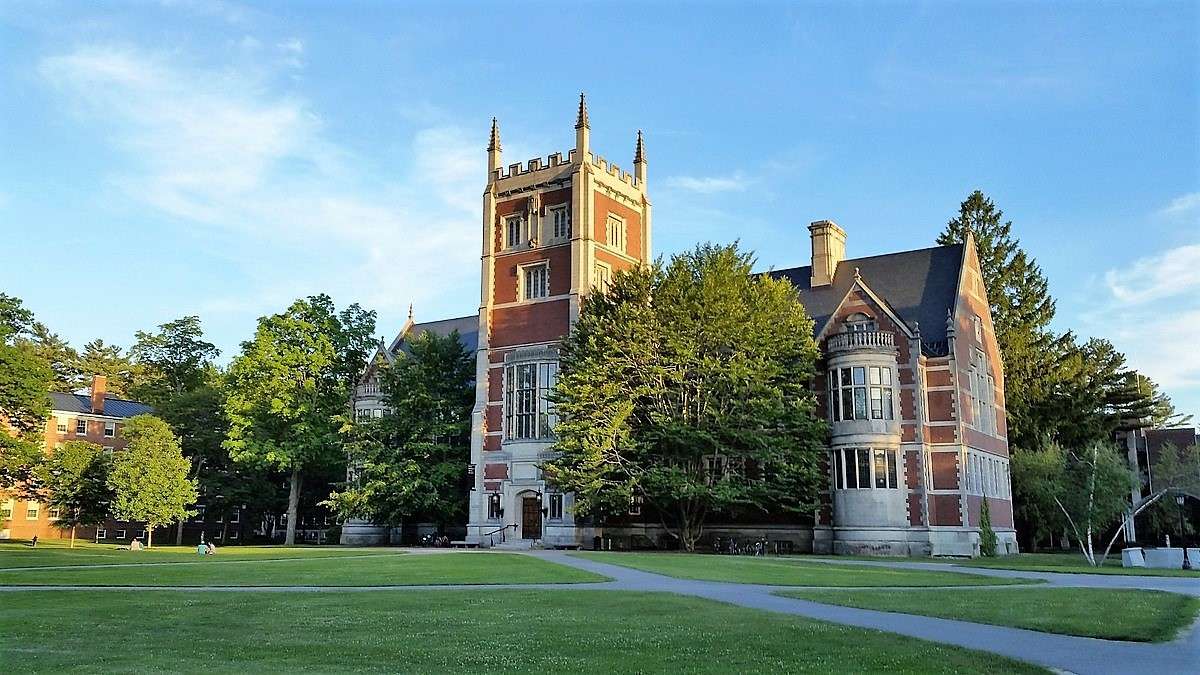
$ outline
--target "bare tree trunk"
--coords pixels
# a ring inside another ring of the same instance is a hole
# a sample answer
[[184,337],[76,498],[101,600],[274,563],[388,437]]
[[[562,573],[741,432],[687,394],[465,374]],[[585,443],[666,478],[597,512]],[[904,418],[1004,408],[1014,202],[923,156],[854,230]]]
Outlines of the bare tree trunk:
[[290,480],[290,487],[288,505],[288,519],[284,545],[291,546],[295,544],[295,533],[298,515],[298,504],[300,495],[301,483],[301,471],[299,465],[293,467]]
[[182,544],[183,531],[184,523],[183,519],[180,519],[177,524],[176,533],[176,540],[175,542],[176,546],[181,546]]
[[76,526],[72,524],[71,531],[71,537],[70,548],[75,548],[76,530]]
[[147,541],[146,548],[152,548],[153,529],[153,525],[147,522]]

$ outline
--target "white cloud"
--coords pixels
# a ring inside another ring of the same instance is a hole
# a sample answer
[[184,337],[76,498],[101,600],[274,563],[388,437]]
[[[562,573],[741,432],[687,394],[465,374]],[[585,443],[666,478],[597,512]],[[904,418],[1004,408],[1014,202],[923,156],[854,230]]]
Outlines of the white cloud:
[[677,176],[669,177],[664,181],[668,187],[683,190],[706,194],[735,191],[744,191],[751,182],[746,176],[739,172],[728,176]]
[[1181,246],[1167,251],[1160,255],[1139,259],[1127,268],[1109,270],[1105,276],[1105,282],[1117,302],[1125,305],[1139,304],[1170,297],[1185,295],[1195,298],[1200,292],[1200,244]]
[[[419,131],[411,140],[411,156],[403,174],[387,179],[356,169],[363,163],[327,136],[321,117],[302,96],[273,91],[266,75],[189,67],[174,57],[127,47],[90,46],[43,60],[39,74],[69,102],[86,125],[94,124],[123,157],[108,178],[127,198],[154,208],[182,232],[207,231],[211,240],[224,242],[221,252],[256,283],[235,298],[209,298],[208,308],[214,311],[245,312],[272,310],[303,293],[325,291],[384,310],[406,307],[411,300],[426,301],[470,282],[477,273],[478,237],[476,212],[485,163],[479,140],[446,123]],[[286,50],[302,54],[299,41]]]
[[1166,206],[1158,211],[1159,215],[1167,218],[1184,220],[1189,219],[1200,219],[1200,192],[1195,192],[1182,195],[1174,199]]

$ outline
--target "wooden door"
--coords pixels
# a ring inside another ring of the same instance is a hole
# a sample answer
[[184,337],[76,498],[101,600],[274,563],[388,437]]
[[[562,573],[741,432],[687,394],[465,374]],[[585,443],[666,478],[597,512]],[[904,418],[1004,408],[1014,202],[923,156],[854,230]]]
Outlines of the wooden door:
[[522,539],[540,539],[542,532],[542,523],[541,500],[536,497],[524,497],[522,511]]

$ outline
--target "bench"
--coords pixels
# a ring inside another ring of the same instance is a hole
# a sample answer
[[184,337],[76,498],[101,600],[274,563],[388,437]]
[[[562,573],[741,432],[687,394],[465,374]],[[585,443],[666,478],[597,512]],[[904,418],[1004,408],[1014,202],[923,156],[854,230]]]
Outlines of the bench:
[[463,540],[457,540],[449,542],[452,548],[478,548],[478,543],[470,542]]

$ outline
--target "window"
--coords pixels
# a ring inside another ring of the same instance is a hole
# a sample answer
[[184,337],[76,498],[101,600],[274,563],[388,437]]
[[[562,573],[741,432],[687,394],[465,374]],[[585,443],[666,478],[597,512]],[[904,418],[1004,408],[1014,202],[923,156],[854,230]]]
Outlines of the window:
[[96,530],[96,539],[107,539],[107,532],[104,528],[100,528]]
[[548,264],[536,264],[522,267],[522,298],[528,300],[548,297],[549,293]]
[[549,518],[553,520],[563,519],[563,509],[564,499],[562,493],[553,493],[549,495]]
[[968,384],[971,401],[972,417],[972,426],[978,431],[995,436],[997,432],[997,414],[995,409],[994,390],[995,382],[988,366],[987,358],[982,351],[976,348],[968,374]]
[[609,213],[606,224],[606,234],[608,246],[621,251],[625,251],[625,222],[619,217]]
[[66,419],[62,418],[56,418],[56,427],[57,433],[62,434],[67,433],[67,423]]
[[239,533],[236,529],[230,533],[229,539],[231,540],[235,540],[239,539]]
[[977,342],[982,343],[982,322],[980,316],[974,316],[972,319],[975,338]]
[[640,516],[642,513],[643,498],[639,495],[635,495],[631,500],[628,514],[632,516]]
[[594,270],[594,288],[602,292],[606,292],[611,283],[611,268],[605,264],[596,263]]
[[500,493],[489,493],[488,498],[488,518],[493,520],[502,518],[501,497]]
[[364,422],[370,418],[370,410],[362,409],[356,410],[356,415],[358,422]]
[[104,437],[111,438],[115,436],[116,423],[109,421],[105,422],[104,431]]
[[14,500],[10,499],[0,504],[0,520],[11,520],[12,518],[14,507]]
[[569,211],[566,205],[549,208],[552,224],[554,239],[568,239],[571,235],[571,228]]
[[52,520],[59,520],[61,517],[61,509],[57,508],[50,508],[48,511],[48,518]]
[[26,510],[26,520],[38,520],[40,513],[40,504],[33,502],[28,502]]
[[513,248],[519,246],[523,241],[524,222],[522,216],[510,216],[505,219],[505,240],[506,248]]
[[718,481],[724,477],[726,473],[727,462],[725,457],[721,455],[706,455],[702,459],[706,483],[711,485],[713,482]]
[[87,421],[83,419],[77,419],[76,424],[75,435],[87,435]]
[[383,409],[373,409],[371,412],[371,416],[376,419],[379,419],[383,417]]
[[874,419],[883,420],[894,420],[894,399],[892,368],[884,366],[856,366],[843,368],[832,368],[828,375],[830,421],[844,421]]
[[119,540],[124,540],[127,536],[127,531],[123,529],[115,530],[115,538]]
[[147,537],[147,531],[142,529],[138,535],[139,540],[140,539],[146,539]]
[[240,523],[240,509],[234,509],[230,515],[229,520],[230,524],[236,524]]
[[898,459],[895,449],[842,448],[834,451],[834,463],[835,484],[837,489],[898,489]]
[[553,429],[557,422],[552,403],[546,398],[549,391],[553,388],[557,378],[557,363],[551,362],[513,364],[505,368],[505,402],[506,438],[516,440],[529,440],[553,437]]
[[876,330],[876,325],[873,319],[867,315],[862,313],[854,313],[847,317],[844,324],[846,332],[863,332]]

